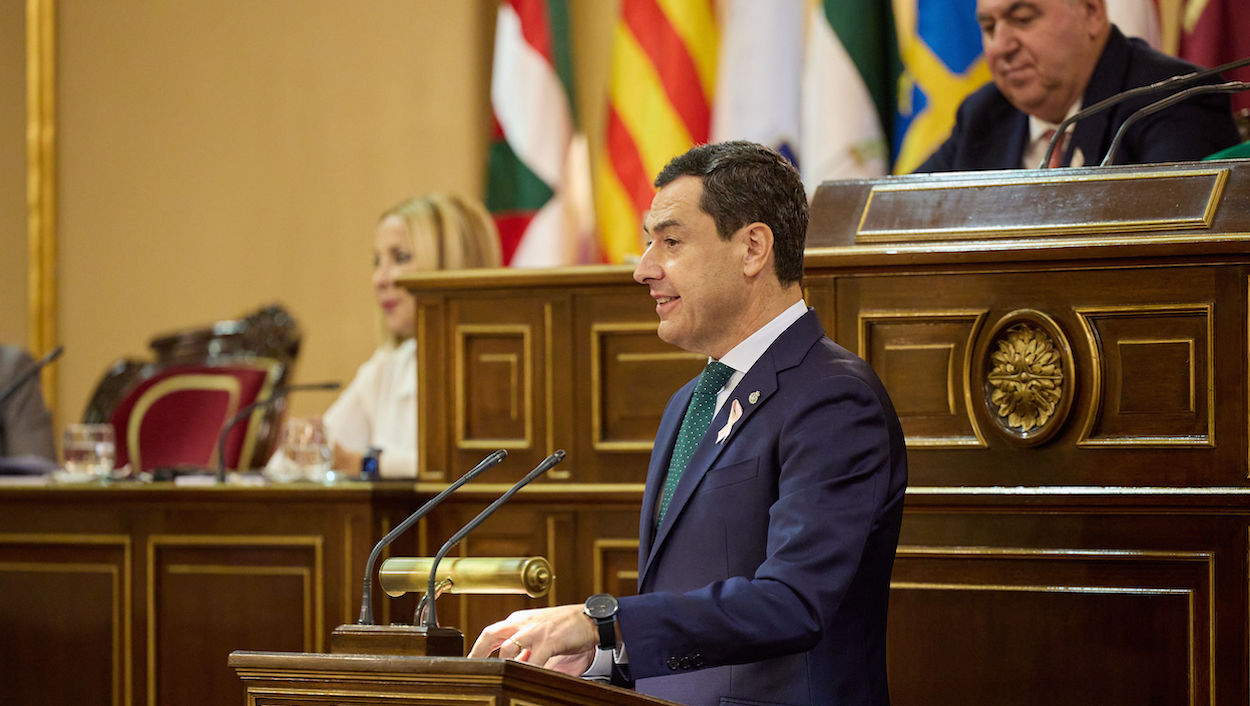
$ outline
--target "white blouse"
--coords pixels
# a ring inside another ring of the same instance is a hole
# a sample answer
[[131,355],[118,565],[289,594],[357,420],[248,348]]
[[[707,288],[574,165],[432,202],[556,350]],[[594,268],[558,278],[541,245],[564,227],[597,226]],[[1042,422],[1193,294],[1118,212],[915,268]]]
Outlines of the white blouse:
[[380,448],[380,472],[383,477],[415,477],[417,428],[416,417],[416,342],[411,337],[395,348],[380,348],[361,366],[351,383],[325,413],[323,421],[329,441],[353,453],[363,454],[370,445]]

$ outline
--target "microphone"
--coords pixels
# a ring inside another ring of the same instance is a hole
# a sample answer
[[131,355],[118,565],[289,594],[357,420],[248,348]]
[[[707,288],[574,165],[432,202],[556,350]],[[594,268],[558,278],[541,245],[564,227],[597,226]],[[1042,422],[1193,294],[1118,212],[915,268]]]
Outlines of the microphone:
[[225,442],[230,431],[234,426],[247,417],[257,408],[268,407],[283,399],[291,392],[314,390],[332,391],[340,388],[341,384],[337,382],[322,382],[291,385],[275,389],[267,399],[255,401],[246,406],[227,422],[220,433],[217,445],[218,464],[216,481],[223,484],[226,479],[226,471],[224,453]]
[[427,631],[432,631],[438,627],[437,621],[435,593],[437,569],[442,558],[466,535],[481,524],[524,486],[562,461],[566,455],[564,450],[558,449],[542,461],[524,477],[459,530],[444,544],[432,559],[427,590],[424,600],[426,609],[423,625]]
[[1174,76],[1159,81],[1152,84],[1131,89],[1116,94],[1085,108],[1066,118],[1055,129],[1054,134],[1037,169],[1047,168],[1052,155],[1068,126],[1077,121],[1130,99],[1166,90],[1206,78],[1210,76],[1250,65],[1250,56],[1212,68]]
[[57,346],[16,377],[0,394],[0,406],[4,403],[45,367],[59,357],[64,352],[64,346]]
[[1099,166],[1107,166],[1113,163],[1113,159],[1129,127],[1138,120],[1183,101],[1192,96],[1208,93],[1234,93],[1250,88],[1250,82],[1231,81],[1220,84],[1206,84],[1192,87],[1176,93],[1141,108],[1130,115],[1122,124],[1115,134],[1104,158]]
[[491,453],[477,465],[427,502],[383,537],[374,547],[367,560],[364,575],[361,610],[358,620],[359,625],[374,625],[372,606],[373,569],[382,550],[391,543],[402,533],[407,530],[457,489],[483,472],[499,464],[507,455],[507,451],[502,448]]

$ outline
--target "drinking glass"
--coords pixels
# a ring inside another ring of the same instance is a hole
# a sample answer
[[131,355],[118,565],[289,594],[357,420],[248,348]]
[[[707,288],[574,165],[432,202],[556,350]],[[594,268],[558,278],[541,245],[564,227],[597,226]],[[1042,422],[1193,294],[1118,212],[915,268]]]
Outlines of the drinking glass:
[[289,467],[293,467],[297,471],[295,475],[311,481],[320,482],[326,481],[330,470],[332,451],[328,443],[321,420],[316,418],[290,418],[284,423],[281,434],[281,448]]
[[65,469],[70,478],[85,478],[110,479],[115,459],[115,448],[114,431],[111,424],[69,424],[65,431],[63,448]]

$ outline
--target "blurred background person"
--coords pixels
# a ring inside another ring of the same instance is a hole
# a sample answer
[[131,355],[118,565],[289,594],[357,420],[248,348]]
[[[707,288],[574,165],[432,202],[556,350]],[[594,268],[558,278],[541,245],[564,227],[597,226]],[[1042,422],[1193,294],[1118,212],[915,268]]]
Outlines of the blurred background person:
[[[1127,38],[1108,18],[1105,0],[976,0],[976,16],[992,81],[962,101],[950,137],[915,171],[920,172],[993,169],[1037,168],[1058,123],[1077,111],[1126,90],[1199,69],[1194,65],[1154,50],[1139,38]],[[1198,160],[1240,141],[1227,94],[1199,95],[1135,123],[1128,131],[1114,161],[1119,165]],[[1068,129],[1048,165],[1052,167],[1097,165],[1101,162],[1118,128],[1139,108],[1166,95],[1160,94],[1126,102],[1081,120]]]
[[38,375],[19,383],[19,378],[34,365],[34,359],[23,349],[16,346],[0,344],[0,395],[8,395],[0,400],[0,458],[34,455],[54,461],[56,456],[52,430],[52,419],[43,399]]
[[[432,194],[404,201],[383,213],[374,232],[372,285],[379,310],[383,342],[323,416],[326,437],[334,452],[333,468],[353,474],[360,469],[362,457],[370,447],[380,450],[379,469],[383,477],[415,477],[417,433],[416,406],[416,344],[414,334],[416,304],[413,295],[395,283],[400,275],[422,271],[501,266],[501,251],[495,223],[480,203],[454,195]],[[268,464],[272,469],[286,462],[280,449]]]

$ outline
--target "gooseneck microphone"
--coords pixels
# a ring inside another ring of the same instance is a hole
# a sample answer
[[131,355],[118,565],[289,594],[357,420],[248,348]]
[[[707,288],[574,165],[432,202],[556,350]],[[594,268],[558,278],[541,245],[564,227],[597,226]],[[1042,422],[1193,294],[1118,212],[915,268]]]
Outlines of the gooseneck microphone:
[[1116,94],[1083,109],[1061,121],[1055,129],[1054,134],[1039,164],[1038,169],[1047,168],[1052,155],[1068,126],[1084,118],[1130,99],[1167,90],[1228,71],[1250,65],[1250,56],[1215,67],[1170,77],[1151,84],[1127,90]]
[[1191,87],[1149,104],[1132,113],[1122,124],[1115,134],[1104,158],[1099,166],[1107,166],[1113,164],[1114,157],[1129,127],[1138,120],[1183,101],[1192,96],[1208,93],[1233,93],[1242,91],[1250,88],[1250,82],[1231,81],[1226,83],[1216,84],[1205,84]]
[[258,400],[246,406],[226,423],[219,435],[217,446],[218,464],[216,481],[223,484],[226,479],[226,471],[224,449],[227,437],[232,428],[258,408],[270,406],[283,399],[292,392],[313,390],[330,391],[338,390],[342,385],[337,382],[321,382],[290,385],[275,389],[268,397],[262,400]]
[[524,477],[459,530],[444,544],[433,558],[429,574],[427,591],[424,599],[426,608],[423,625],[428,630],[438,628],[435,596],[437,568],[442,558],[471,531],[480,525],[523,487],[562,461],[567,454],[560,448],[547,457]]
[[4,403],[45,367],[59,357],[64,352],[64,346],[57,346],[17,376],[0,394],[0,406]]
[[358,620],[359,625],[373,625],[372,594],[374,568],[382,550],[434,508],[453,492],[483,472],[499,464],[507,455],[507,451],[502,448],[491,453],[477,465],[427,502],[388,533],[375,545],[367,560],[364,574],[361,611]]

